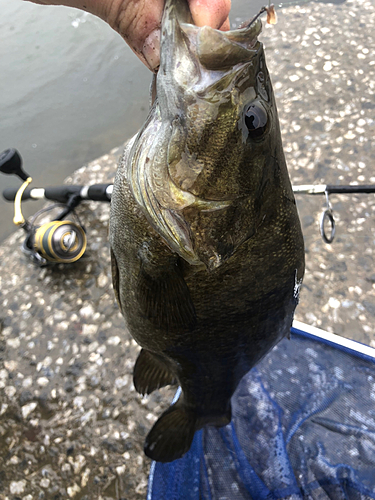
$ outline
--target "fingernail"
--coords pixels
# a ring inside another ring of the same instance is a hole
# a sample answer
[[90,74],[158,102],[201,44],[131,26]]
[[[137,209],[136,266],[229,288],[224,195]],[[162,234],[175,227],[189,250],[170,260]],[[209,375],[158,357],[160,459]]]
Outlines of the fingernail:
[[159,66],[160,62],[160,29],[155,29],[146,39],[143,46],[142,53],[145,59],[151,70],[155,70]]

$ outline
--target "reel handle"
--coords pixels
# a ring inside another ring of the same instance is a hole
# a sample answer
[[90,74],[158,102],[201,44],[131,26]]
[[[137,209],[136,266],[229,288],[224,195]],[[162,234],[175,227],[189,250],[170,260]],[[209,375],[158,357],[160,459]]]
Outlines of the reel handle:
[[25,182],[30,176],[22,169],[22,159],[18,151],[14,148],[10,148],[0,153],[0,171],[5,174],[10,175],[16,175],[21,178]]

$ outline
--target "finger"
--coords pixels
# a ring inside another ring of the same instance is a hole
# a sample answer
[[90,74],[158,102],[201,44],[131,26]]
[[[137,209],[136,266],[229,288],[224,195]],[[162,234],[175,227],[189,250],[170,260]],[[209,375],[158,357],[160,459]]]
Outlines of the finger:
[[229,29],[229,22],[228,17],[231,5],[231,0],[188,0],[190,9],[193,17],[194,23],[198,26],[210,26],[216,29]]
[[222,31],[226,31],[230,30],[230,21],[228,17],[219,29]]
[[109,11],[107,21],[126,41],[141,60],[153,71],[160,63],[160,28],[164,5],[164,0],[124,0],[112,0],[111,8]]

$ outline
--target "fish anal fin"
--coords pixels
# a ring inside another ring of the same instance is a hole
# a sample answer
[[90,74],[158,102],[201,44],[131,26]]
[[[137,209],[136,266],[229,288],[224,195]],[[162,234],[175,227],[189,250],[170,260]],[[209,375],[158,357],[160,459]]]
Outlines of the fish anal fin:
[[168,385],[176,384],[176,379],[167,366],[159,356],[144,349],[142,349],[135,364],[133,375],[133,380],[136,391],[142,395],[149,394],[155,390]]
[[194,435],[196,427],[196,418],[194,412],[188,412],[177,403],[162,414],[146,437],[144,448],[145,454],[150,458],[158,462],[170,462],[182,457],[190,448]]

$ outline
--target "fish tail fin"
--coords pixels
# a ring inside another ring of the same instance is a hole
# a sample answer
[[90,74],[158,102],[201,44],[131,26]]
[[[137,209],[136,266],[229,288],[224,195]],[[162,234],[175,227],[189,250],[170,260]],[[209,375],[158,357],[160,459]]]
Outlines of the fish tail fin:
[[136,361],[133,374],[133,381],[136,391],[142,395],[151,393],[155,390],[165,386],[175,384],[176,380],[174,376],[165,363],[162,358],[151,352],[144,349],[142,349]]
[[153,460],[160,462],[170,462],[182,457],[190,448],[196,428],[196,423],[197,419],[194,412],[189,412],[182,406],[177,403],[165,411],[157,421],[147,436],[145,441],[144,450],[146,455]]

